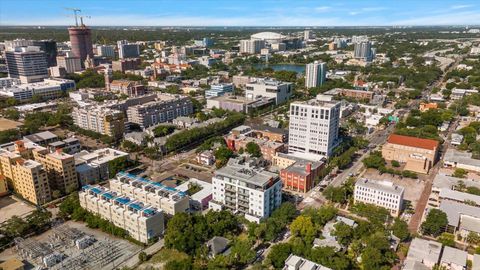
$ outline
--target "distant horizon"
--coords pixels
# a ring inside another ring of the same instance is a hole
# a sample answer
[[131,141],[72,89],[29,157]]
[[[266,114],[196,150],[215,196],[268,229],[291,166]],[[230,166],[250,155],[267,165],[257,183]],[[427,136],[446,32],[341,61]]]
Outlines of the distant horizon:
[[[275,25],[267,26],[269,25],[261,26],[257,26],[253,25],[249,26],[245,25],[185,25],[86,25],[88,27],[96,27],[116,28],[120,27],[131,28],[201,28],[246,28],[269,29],[295,29],[300,28],[308,30],[311,29],[347,28],[436,28],[434,27],[443,28],[474,27],[480,27],[480,24],[471,24],[431,25],[336,25],[326,26],[304,25],[291,26],[285,25],[286,26]],[[8,25],[0,24],[0,27],[25,27],[36,28],[40,27],[44,28],[65,27],[73,27],[74,25],[27,25]]]
[[138,0],[134,1],[124,0],[119,1],[111,0],[94,1],[76,0],[65,0],[60,3],[56,0],[4,0],[1,5],[0,14],[0,26],[66,26],[74,24],[73,12],[65,8],[77,8],[81,9],[80,15],[85,16],[85,25],[104,27],[110,26],[117,27],[125,26],[140,27],[326,27],[335,27],[416,26],[457,26],[480,25],[480,2],[472,0],[445,0],[441,1],[433,0],[404,0],[400,1],[386,0],[339,0],[335,1],[283,0],[264,0],[235,2],[231,1],[199,0]]

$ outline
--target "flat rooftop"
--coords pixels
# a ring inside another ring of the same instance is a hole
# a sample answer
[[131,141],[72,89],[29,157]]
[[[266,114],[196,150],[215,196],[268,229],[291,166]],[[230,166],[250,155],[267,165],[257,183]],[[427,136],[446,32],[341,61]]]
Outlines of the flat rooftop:
[[276,180],[280,180],[278,174],[268,171],[261,167],[257,166],[252,163],[255,161],[248,160],[244,160],[240,158],[233,159],[233,158],[228,161],[226,166],[215,171],[215,175],[225,176],[251,184],[264,187],[269,183]]
[[470,217],[480,218],[480,207],[477,207],[453,201],[443,200],[440,204],[439,209],[446,213],[448,220],[448,224],[455,227],[459,226],[459,221],[460,223],[461,216],[472,216]]
[[444,157],[444,161],[447,162],[455,162],[461,164],[469,165],[471,166],[480,167],[480,160],[472,158],[472,153],[463,151],[459,151],[455,149],[451,148],[449,148],[446,152]]
[[466,187],[475,187],[480,188],[480,183],[479,181],[475,181],[468,179],[462,179],[442,174],[438,173],[435,177],[433,183],[433,187],[436,188],[440,189],[444,188],[453,189],[453,187],[457,185],[460,181],[464,183]]
[[377,181],[366,179],[359,179],[355,184],[355,186],[359,186],[373,189],[382,191],[388,193],[395,194],[399,196],[403,194],[404,192],[404,187],[396,185],[395,186],[392,182],[382,181]]

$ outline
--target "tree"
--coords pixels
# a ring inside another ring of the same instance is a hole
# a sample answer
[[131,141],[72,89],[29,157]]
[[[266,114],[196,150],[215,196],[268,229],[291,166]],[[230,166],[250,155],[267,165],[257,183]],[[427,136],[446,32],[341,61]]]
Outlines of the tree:
[[267,258],[272,266],[276,269],[280,269],[284,267],[285,263],[285,261],[291,253],[292,248],[290,244],[286,243],[279,243],[281,244],[273,245],[267,257]]
[[480,234],[473,232],[469,232],[469,233],[466,238],[466,242],[472,245],[477,246],[475,245],[480,245]]
[[350,226],[342,222],[338,223],[334,225],[335,230],[333,231],[332,235],[336,236],[337,239],[340,244],[344,246],[348,246],[353,239],[353,228]]
[[313,241],[313,239],[316,234],[316,230],[310,216],[299,215],[290,225],[290,228],[292,235],[310,239],[311,237]]
[[241,240],[237,238],[232,247],[231,250],[230,254],[228,256],[230,260],[230,264],[239,266],[244,265],[250,263],[254,260],[256,256],[256,252],[253,248],[253,243],[252,243],[248,240]]
[[460,168],[456,168],[453,174],[451,175],[454,177],[461,178],[465,178],[465,176],[466,176],[468,172],[464,169]]
[[392,230],[393,234],[397,237],[402,241],[403,241],[407,240],[410,236],[410,234],[408,228],[408,224],[403,220],[399,218],[396,218],[393,225],[392,226]]
[[385,165],[385,161],[382,156],[381,152],[377,151],[376,151],[374,152],[373,152],[367,157],[362,160],[362,164],[363,163],[365,167],[370,168],[377,168],[377,169]]
[[53,190],[52,192],[52,196],[55,200],[56,199],[60,198],[62,194],[61,193],[59,190]]
[[254,142],[250,142],[246,144],[246,149],[244,150],[248,153],[253,157],[261,157],[262,155],[261,150],[259,146],[259,145]]
[[442,233],[446,228],[448,224],[448,221],[446,213],[438,209],[431,209],[428,214],[426,219],[423,223],[422,222],[421,229],[424,234],[431,235],[436,237]]
[[223,145],[221,146],[215,150],[214,154],[217,161],[217,167],[221,167],[226,164],[226,163],[234,154],[234,152],[225,146]]
[[138,256],[140,262],[144,262],[148,260],[148,255],[143,251],[139,253]]
[[3,113],[4,117],[11,120],[15,120],[15,121],[19,119],[20,117],[20,113],[15,109],[6,109]]
[[398,161],[394,160],[392,160],[391,163],[392,166],[395,167],[400,167],[400,163]]
[[455,245],[455,235],[454,235],[450,233],[444,232],[438,237],[437,241],[441,243],[446,246],[454,247]]

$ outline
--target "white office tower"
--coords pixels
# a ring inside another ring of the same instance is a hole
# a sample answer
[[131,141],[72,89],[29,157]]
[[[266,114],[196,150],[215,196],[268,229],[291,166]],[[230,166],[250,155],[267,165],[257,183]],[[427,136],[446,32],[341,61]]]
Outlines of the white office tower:
[[309,88],[321,86],[325,82],[326,78],[326,71],[327,67],[326,63],[318,61],[314,61],[316,62],[308,64],[306,66],[306,75],[305,84],[306,88]]
[[304,40],[308,41],[309,40],[312,38],[311,31],[309,30],[305,30],[304,33]]
[[228,162],[226,166],[216,171],[212,179],[213,193],[212,199],[209,203],[209,208],[216,211],[224,209],[228,209],[235,213],[243,214],[247,220],[254,222],[259,222],[270,215],[281,204],[282,190],[282,182],[279,177],[278,173],[274,173],[266,170],[263,165],[264,160],[249,158],[245,156],[241,156],[237,158],[231,158]]
[[241,40],[240,43],[240,53],[255,54],[256,54],[260,53],[261,49],[265,48],[265,41],[263,40]]
[[290,109],[289,138],[289,153],[305,158],[313,160],[320,160],[321,158],[331,156],[333,149],[339,144],[339,136],[338,138],[341,102],[332,100],[332,96],[318,95],[316,99],[303,102],[291,102]]

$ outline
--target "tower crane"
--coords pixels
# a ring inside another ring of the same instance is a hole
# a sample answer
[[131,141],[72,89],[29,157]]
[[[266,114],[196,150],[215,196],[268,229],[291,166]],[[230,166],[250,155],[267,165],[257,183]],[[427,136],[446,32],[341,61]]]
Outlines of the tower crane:
[[75,19],[75,24],[78,28],[78,13],[82,11],[81,10],[77,8],[66,8],[64,9],[73,11],[74,16],[73,14],[73,16]]

